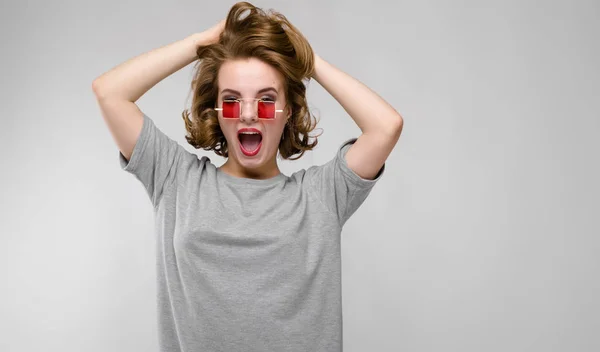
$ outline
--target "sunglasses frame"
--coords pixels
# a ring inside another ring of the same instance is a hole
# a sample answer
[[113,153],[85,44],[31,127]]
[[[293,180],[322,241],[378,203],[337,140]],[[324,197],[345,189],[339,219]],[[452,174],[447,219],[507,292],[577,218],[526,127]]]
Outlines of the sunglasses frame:
[[[235,99],[226,99],[222,101],[225,102],[238,102],[240,103],[239,108],[240,106],[239,116],[238,118],[232,117],[227,117],[223,116],[224,119],[241,119],[242,117],[242,106],[241,102],[247,100],[252,100],[260,102],[261,101],[266,103],[275,105],[275,102],[271,101],[267,101],[261,98],[239,98]],[[274,112],[275,114],[273,118],[262,118],[257,116],[259,119],[264,120],[275,120],[277,117],[277,112],[283,112],[283,110],[281,109],[275,109]],[[215,107],[214,110],[219,111],[223,111],[223,108],[221,108]],[[256,105],[256,110],[258,116],[258,105]]]

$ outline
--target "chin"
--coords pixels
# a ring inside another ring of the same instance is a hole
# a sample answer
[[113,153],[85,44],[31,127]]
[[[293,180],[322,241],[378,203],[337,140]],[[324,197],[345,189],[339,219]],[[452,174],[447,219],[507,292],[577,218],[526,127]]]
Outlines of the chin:
[[265,163],[264,161],[260,159],[255,157],[251,159],[242,156],[242,158],[241,159],[238,155],[237,160],[240,166],[246,169],[260,169]]

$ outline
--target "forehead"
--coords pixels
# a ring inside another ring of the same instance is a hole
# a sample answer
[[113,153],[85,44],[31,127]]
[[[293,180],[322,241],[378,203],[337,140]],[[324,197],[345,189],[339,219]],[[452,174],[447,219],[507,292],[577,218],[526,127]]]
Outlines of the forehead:
[[219,91],[228,88],[238,91],[243,95],[253,95],[260,89],[271,86],[278,90],[282,94],[283,78],[280,72],[279,72],[270,65],[256,58],[250,58],[244,59],[228,60],[221,65],[218,75],[218,85]]

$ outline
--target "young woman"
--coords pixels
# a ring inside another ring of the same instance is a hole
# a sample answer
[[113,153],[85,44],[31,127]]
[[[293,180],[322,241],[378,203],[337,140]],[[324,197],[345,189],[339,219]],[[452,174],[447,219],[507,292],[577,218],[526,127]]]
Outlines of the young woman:
[[[280,13],[264,11],[244,2],[234,5],[226,19],[210,29],[129,60],[97,78],[93,86],[103,117],[118,146],[120,166],[137,177],[145,188],[154,207],[157,254],[159,341],[161,351],[342,351],[342,323],[340,235],[344,224],[363,202],[384,171],[384,162],[399,139],[403,124],[402,117],[373,91],[317,56],[300,32]],[[307,109],[304,79],[316,80],[341,104],[361,130],[361,136],[344,142],[330,162],[298,171],[287,177],[279,171],[276,157],[297,159],[317,144],[316,138],[309,135],[316,123]],[[139,110],[135,103],[138,98],[161,80],[198,59],[199,64],[192,86],[194,95],[191,110],[183,113],[189,143],[227,158],[222,166],[216,167],[208,157],[199,158],[161,132],[147,115]]]

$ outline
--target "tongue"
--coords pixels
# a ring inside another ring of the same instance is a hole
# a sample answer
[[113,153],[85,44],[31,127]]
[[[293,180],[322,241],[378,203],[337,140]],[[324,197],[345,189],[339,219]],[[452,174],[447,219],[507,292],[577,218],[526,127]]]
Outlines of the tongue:
[[240,134],[239,138],[242,145],[247,151],[253,151],[257,149],[262,139],[261,135],[259,134]]

